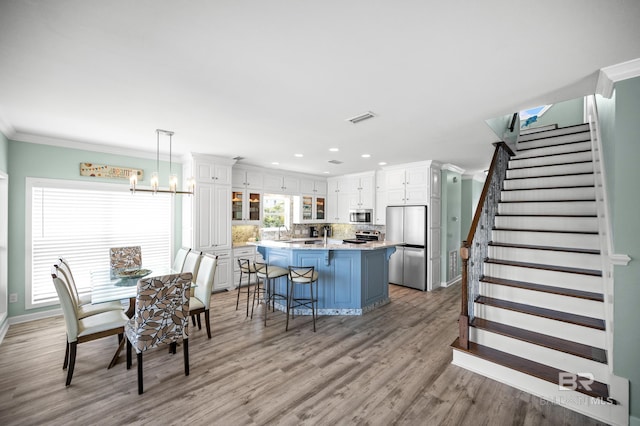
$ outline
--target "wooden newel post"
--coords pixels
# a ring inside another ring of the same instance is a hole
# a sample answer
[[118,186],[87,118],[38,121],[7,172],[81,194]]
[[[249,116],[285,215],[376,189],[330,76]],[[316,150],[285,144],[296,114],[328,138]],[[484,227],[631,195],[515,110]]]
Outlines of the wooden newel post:
[[460,251],[460,255],[462,260],[461,295],[461,313],[459,319],[459,344],[462,348],[467,349],[469,348],[469,325],[468,302],[468,271],[469,247],[467,241],[463,241]]

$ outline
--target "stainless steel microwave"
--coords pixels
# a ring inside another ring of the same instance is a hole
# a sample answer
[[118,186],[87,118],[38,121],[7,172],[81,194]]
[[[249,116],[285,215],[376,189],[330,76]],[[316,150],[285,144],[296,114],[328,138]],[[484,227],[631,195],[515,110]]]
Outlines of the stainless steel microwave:
[[373,221],[373,209],[353,209],[349,211],[349,222],[352,224],[371,224]]

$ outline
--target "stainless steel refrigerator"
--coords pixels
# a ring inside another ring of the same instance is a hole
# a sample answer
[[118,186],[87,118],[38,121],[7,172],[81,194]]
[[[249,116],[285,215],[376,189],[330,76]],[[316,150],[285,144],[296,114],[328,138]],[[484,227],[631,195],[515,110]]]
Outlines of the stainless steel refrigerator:
[[389,263],[389,282],[425,291],[427,286],[427,206],[388,206],[386,212],[386,240],[394,242],[403,242],[403,244],[397,247],[397,251],[391,255]]

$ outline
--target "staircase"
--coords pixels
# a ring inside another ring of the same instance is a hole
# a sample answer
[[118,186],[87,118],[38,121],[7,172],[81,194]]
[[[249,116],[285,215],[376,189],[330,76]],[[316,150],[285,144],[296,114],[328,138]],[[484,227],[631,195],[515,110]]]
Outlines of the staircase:
[[591,136],[588,124],[524,134],[519,137],[516,155],[509,160],[494,219],[479,280],[471,287],[469,310],[468,347],[457,340],[452,344],[454,351],[453,363],[608,423],[624,424],[628,422],[628,383],[612,374],[607,319],[601,248]]

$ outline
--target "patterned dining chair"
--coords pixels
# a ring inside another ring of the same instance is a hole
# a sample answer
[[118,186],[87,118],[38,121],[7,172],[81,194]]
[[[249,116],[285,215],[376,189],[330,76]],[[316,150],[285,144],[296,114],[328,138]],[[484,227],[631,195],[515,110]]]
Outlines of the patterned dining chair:
[[112,310],[100,313],[84,318],[79,318],[75,300],[70,291],[69,285],[66,281],[66,278],[59,268],[51,267],[51,274],[63,313],[65,322],[67,339],[67,347],[63,369],[67,369],[66,387],[70,385],[73,375],[78,344],[90,341],[112,335],[117,334],[119,339],[122,339],[125,323],[129,320],[122,310]]
[[181,341],[183,347],[185,376],[189,376],[188,337],[189,294],[192,278],[192,274],[188,272],[140,279],[138,283],[134,317],[125,324],[125,335],[127,339],[127,369],[131,369],[132,359],[132,347],[137,352],[138,393],[143,394],[143,352],[167,343],[174,348],[177,343]]
[[110,248],[110,267],[112,271],[115,271],[125,269],[139,268],[142,264],[141,255],[141,246],[130,246],[128,247],[118,247]]

